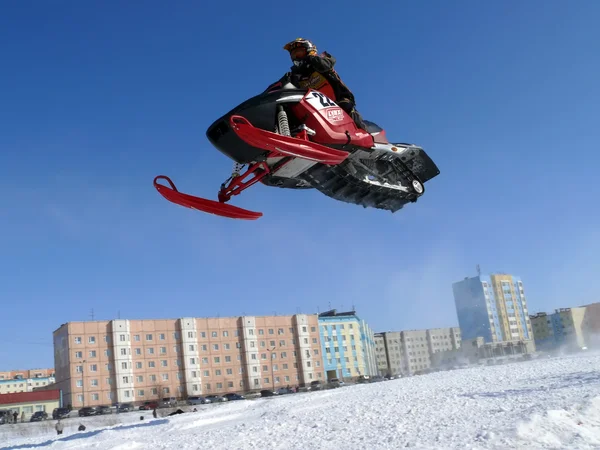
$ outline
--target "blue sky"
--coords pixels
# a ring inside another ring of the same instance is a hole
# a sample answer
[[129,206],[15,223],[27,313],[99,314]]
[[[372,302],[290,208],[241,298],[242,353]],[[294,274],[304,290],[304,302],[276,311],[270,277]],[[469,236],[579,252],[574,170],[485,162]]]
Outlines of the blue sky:
[[[0,286],[1,370],[53,365],[52,332],[66,321],[89,320],[92,307],[97,319],[283,314],[355,307],[376,331],[457,325],[451,283],[474,274],[478,262],[484,272],[503,271],[522,276],[532,312],[600,300],[597,277],[600,248],[598,166],[600,83],[600,3],[592,1],[414,2],[372,2],[359,10],[347,2],[332,2],[321,12],[311,4],[280,10],[270,2],[142,2],[33,2],[3,2],[0,24],[2,59],[0,74]],[[234,204],[265,213],[257,222],[232,221],[178,207],[164,200],[151,185],[155,175],[168,174],[182,191],[215,199],[219,185],[230,173],[232,162],[210,146],[204,132],[214,119],[276,80],[291,64],[281,46],[298,36],[308,37],[337,58],[337,70],[355,94],[362,115],[386,128],[389,139],[421,144],[440,167],[441,175],[428,184],[426,197],[396,214],[339,203],[316,192],[290,192],[258,186],[234,199]]]

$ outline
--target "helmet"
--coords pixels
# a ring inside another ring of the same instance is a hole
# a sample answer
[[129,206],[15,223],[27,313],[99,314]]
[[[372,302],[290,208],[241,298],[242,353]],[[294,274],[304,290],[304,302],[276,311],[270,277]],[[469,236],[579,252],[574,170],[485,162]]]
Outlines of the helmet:
[[[295,63],[303,58],[308,55],[313,55],[317,54],[317,49],[315,45],[310,41],[306,39],[302,38],[298,38],[286,44],[283,49],[288,51],[292,60]],[[297,52],[298,49],[305,49],[305,52]]]

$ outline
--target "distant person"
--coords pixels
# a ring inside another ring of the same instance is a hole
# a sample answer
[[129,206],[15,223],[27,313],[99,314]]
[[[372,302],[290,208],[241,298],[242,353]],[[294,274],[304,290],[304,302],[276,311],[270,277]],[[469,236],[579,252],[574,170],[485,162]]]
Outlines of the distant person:
[[78,428],[78,431],[85,431],[86,429],[86,427],[82,424],[80,424]]
[[57,424],[56,422],[55,428],[57,432],[57,435],[61,435],[63,432],[63,428],[64,428],[62,423],[60,419],[58,419]]
[[18,423],[18,417],[19,415],[17,411],[16,411],[13,413],[14,421],[15,424]]
[[157,418],[157,414],[156,409],[155,407],[153,410],[153,417],[156,418]]
[[21,423],[24,423],[25,419],[25,415],[24,410],[21,414]]

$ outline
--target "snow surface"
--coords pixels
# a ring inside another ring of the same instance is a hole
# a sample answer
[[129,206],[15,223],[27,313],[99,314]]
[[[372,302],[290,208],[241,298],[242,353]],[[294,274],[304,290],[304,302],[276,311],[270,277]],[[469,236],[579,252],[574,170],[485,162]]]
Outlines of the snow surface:
[[[349,386],[331,390],[198,406],[198,411],[154,419],[150,413],[138,411],[126,414],[65,420],[65,433],[58,437],[53,428],[55,421],[0,426],[0,449],[50,448],[55,449],[111,449],[118,450],[151,449],[337,449],[455,448],[459,449],[560,448],[579,449],[600,448],[600,354],[583,353],[576,356],[542,359],[499,366],[475,367],[362,385]],[[85,432],[76,432],[80,421],[88,427]],[[172,409],[157,411],[167,415]]]

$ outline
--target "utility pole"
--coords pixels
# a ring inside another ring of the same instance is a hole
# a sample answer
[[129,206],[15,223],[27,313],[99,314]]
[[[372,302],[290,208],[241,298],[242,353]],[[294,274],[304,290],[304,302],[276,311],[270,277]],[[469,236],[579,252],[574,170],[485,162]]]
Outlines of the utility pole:
[[274,351],[276,347],[273,347],[273,348],[268,351],[270,351],[271,363],[271,369],[272,379],[273,391],[275,391],[275,387],[274,372],[273,355],[273,351]]
[[84,366],[86,362],[86,360],[83,360],[82,363],[82,369],[81,373],[82,373],[81,377],[82,383],[82,408],[84,407],[85,403],[85,392],[84,373]]

